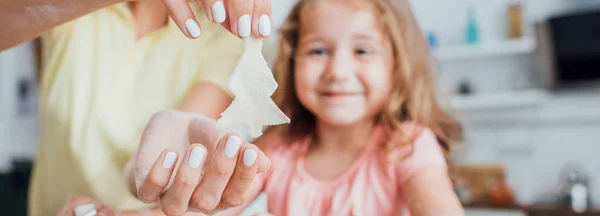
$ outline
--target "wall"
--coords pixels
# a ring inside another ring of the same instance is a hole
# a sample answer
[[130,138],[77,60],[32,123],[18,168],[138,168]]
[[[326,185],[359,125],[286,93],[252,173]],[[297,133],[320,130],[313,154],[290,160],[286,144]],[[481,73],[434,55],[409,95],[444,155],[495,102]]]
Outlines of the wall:
[[[33,158],[37,149],[37,138],[38,128],[36,107],[37,89],[35,73],[35,60],[33,57],[33,48],[32,43],[24,43],[10,49],[0,52],[0,172],[7,172],[10,168],[10,164],[14,158]],[[18,93],[19,88],[18,83],[19,79],[28,81],[29,90],[25,100],[19,100]]]
[[520,203],[529,204],[537,202],[541,199],[549,199],[556,192],[562,167],[568,162],[579,161],[592,178],[592,196],[595,206],[598,207],[600,188],[598,181],[599,172],[598,167],[597,153],[600,149],[600,108],[600,94],[589,92],[566,92],[568,93],[555,94],[539,105],[516,109],[488,110],[476,110],[460,114],[467,131],[466,148],[465,152],[461,152],[461,163],[500,163],[506,166],[509,185],[516,191]]
[[[591,176],[592,200],[595,207],[600,207],[600,172],[597,168],[599,164],[597,154],[600,150],[600,91],[596,89],[585,90],[551,93],[549,97],[540,104],[512,109],[489,109],[462,111],[457,114],[465,125],[467,138],[465,151],[460,153],[462,163],[502,163],[507,168],[508,182],[515,191],[520,203],[530,204],[542,201],[550,202],[554,198],[562,166],[569,161],[579,161]],[[439,41],[443,45],[453,45],[461,42],[466,19],[466,9],[470,2],[475,7],[483,41],[503,40],[505,36],[506,11],[507,5],[516,0],[455,0],[451,1],[433,0],[413,0],[411,3],[423,30],[434,32],[440,37]],[[460,79],[468,79],[474,82],[477,89],[483,92],[492,92],[513,91],[517,88],[528,88],[535,87],[535,78],[531,75],[536,68],[534,55],[525,55],[438,64],[439,72],[438,76],[440,84],[445,91],[452,91]],[[600,2],[592,0],[523,0],[525,23],[525,34],[529,36],[533,35],[532,24],[555,14],[559,14],[574,9],[584,9],[599,8]],[[523,80],[526,84],[518,83]]]

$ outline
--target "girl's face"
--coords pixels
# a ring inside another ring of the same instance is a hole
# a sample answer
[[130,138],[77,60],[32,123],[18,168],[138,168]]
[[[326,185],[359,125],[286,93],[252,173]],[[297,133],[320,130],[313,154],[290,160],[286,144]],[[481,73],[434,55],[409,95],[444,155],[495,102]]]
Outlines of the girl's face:
[[352,1],[345,0],[341,1],[330,0],[328,1],[314,1],[302,11],[299,41],[295,56],[295,86],[298,98],[303,105],[317,117],[318,121],[334,126],[347,126],[361,121],[373,119],[375,115],[379,113],[389,94],[392,86],[393,54],[391,41],[383,32],[381,25],[374,14],[374,10]]

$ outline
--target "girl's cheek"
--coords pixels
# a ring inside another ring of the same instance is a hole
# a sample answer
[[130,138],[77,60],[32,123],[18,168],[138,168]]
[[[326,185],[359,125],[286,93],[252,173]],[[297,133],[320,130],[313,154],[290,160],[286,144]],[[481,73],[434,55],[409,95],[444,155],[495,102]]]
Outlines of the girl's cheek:
[[371,92],[375,93],[379,95],[388,95],[391,91],[391,87],[393,83],[393,77],[391,71],[389,71],[389,68],[385,67],[381,64],[372,64],[365,68],[364,69],[365,73],[360,74],[362,79],[363,79],[363,83],[367,83],[367,89]]
[[295,68],[297,68],[295,75],[296,80],[301,82],[305,85],[312,86],[312,85],[316,85],[321,75],[322,68],[321,67],[322,63],[314,61],[312,62],[305,61],[301,64],[303,65],[299,65]]
[[295,80],[295,85],[296,91],[297,93],[301,93],[305,92],[310,89],[311,83],[311,78],[307,72],[308,69],[303,67],[299,67],[297,71],[296,69],[294,80]]

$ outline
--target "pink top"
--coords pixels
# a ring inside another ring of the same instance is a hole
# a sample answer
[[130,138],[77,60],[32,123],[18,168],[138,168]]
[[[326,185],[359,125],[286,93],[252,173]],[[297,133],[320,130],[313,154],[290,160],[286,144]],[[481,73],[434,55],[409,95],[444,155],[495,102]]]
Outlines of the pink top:
[[304,155],[308,149],[309,139],[292,144],[279,142],[266,152],[271,161],[271,168],[262,176],[263,188],[267,195],[269,213],[280,216],[309,215],[313,216],[330,215],[410,215],[401,195],[402,186],[403,182],[416,172],[431,165],[446,165],[442,151],[432,131],[426,128],[415,140],[413,153],[393,163],[386,160],[392,155],[404,155],[409,152],[409,148],[398,149],[391,153],[385,151],[381,146],[390,139],[389,133],[381,127],[375,127],[369,142],[362,153],[344,174],[331,181],[321,181],[314,178],[307,173],[304,168]]

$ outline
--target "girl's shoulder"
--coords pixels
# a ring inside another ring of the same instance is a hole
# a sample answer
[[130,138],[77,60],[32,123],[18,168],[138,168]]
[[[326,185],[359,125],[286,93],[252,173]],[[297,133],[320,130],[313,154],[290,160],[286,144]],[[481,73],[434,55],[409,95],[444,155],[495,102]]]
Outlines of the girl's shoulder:
[[293,174],[292,168],[296,163],[302,148],[301,149],[302,143],[298,142],[289,142],[290,139],[285,136],[285,131],[279,128],[282,127],[273,127],[266,130],[261,137],[255,140],[255,144],[264,152],[269,159],[270,163],[269,169],[263,175],[268,188],[271,184],[268,182],[283,182],[277,180]]
[[388,161],[399,181],[403,182],[409,177],[415,173],[430,166],[447,166],[444,152],[434,132],[428,127],[409,122],[402,125],[401,129],[389,132],[388,155]]
[[255,144],[266,154],[270,157],[279,156],[283,156],[287,157],[291,156],[301,150],[302,146],[300,141],[293,141],[286,135],[284,127],[279,127],[275,126],[267,129],[260,137],[255,140]]

